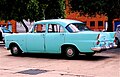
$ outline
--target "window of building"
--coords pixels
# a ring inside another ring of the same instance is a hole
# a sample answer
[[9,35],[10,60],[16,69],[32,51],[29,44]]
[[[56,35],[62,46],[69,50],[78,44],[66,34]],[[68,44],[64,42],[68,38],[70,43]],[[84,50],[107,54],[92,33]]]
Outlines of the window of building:
[[98,26],[103,26],[103,21],[98,21]]
[[94,27],[95,25],[95,21],[90,21],[90,27]]
[[86,26],[87,22],[86,21],[83,22]]

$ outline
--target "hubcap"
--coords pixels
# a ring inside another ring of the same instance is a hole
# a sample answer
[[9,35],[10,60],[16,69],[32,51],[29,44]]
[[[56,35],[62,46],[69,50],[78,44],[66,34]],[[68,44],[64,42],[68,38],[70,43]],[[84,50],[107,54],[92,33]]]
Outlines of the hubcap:
[[18,53],[18,48],[17,47],[13,47],[13,53],[16,54]]
[[72,56],[74,52],[72,49],[68,49],[67,51],[67,55],[70,56]]

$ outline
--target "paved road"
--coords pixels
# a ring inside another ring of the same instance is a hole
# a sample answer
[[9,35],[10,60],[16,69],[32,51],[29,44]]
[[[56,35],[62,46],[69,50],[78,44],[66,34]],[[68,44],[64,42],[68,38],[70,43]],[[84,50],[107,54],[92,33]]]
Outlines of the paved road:
[[83,55],[78,58],[74,60],[69,60],[65,59],[59,55],[54,55],[32,54],[24,54],[20,56],[17,57],[11,56],[10,52],[8,50],[4,49],[4,45],[2,44],[0,44],[0,77],[120,77],[120,48],[115,49],[106,51],[104,52],[95,54],[95,56],[91,57],[87,57]]

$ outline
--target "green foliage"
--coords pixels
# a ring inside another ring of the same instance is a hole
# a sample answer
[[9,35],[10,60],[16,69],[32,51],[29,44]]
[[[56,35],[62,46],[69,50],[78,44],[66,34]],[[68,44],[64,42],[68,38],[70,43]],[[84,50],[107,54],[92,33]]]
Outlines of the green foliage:
[[51,19],[64,18],[65,16],[64,17],[65,13],[64,15],[64,9],[65,5],[64,0],[50,0],[48,5],[45,11],[45,18],[47,19]]
[[[31,13],[32,13],[36,15],[38,14],[38,11],[35,11],[39,9],[37,4],[37,0],[2,0],[1,4],[0,5],[1,9],[0,7],[0,18],[5,20],[9,20],[13,19],[17,21],[20,21],[24,19],[29,19],[27,18],[33,19],[33,14],[31,17]],[[32,7],[34,8],[31,8]]]
[[[63,7],[64,5],[63,1],[65,0],[0,0],[0,19],[9,20],[13,19],[17,21],[21,21],[23,19],[27,19],[25,20],[30,19],[31,21],[34,20],[40,20],[45,18],[43,17],[49,18],[49,19],[53,18],[62,17],[60,16],[64,17],[64,11]],[[45,15],[45,11],[46,13],[48,15]],[[53,11],[55,12],[52,12]]]
[[99,14],[103,14],[107,16],[108,16],[109,13],[112,13],[114,18],[116,18],[120,17],[119,12],[120,14],[120,3],[119,5],[120,1],[118,0],[70,0],[70,2],[72,9],[71,7],[72,11],[80,11],[81,14],[83,14],[96,15],[96,13]]
[[71,0],[70,2],[72,9],[71,7],[72,11],[80,11],[80,14],[87,14],[92,15],[90,16],[97,14],[95,13],[100,14],[105,14],[104,10],[102,9],[104,8],[106,4],[105,5],[104,0]]
[[40,13],[42,13],[38,11],[42,8],[39,8],[39,2],[36,0],[29,0],[28,4],[27,5],[27,15],[26,13],[27,17],[24,18],[28,18],[26,19],[30,18],[30,20],[40,20],[39,12]]
[[26,32],[28,32],[28,28],[27,27],[23,21],[23,19],[30,19],[30,21],[37,20],[35,21],[45,19],[45,18],[49,19],[56,18],[64,17],[64,8],[63,10],[64,2],[63,4],[64,0],[0,0],[0,20],[11,20],[13,19],[17,21],[22,22],[25,28],[26,28]]
[[79,11],[80,13],[80,15],[84,15],[88,14],[90,16],[95,16],[97,14],[101,15],[102,14],[108,17],[108,31],[112,31],[113,30],[112,27],[113,29],[112,24],[113,19],[118,18],[120,18],[120,0],[70,0],[71,8],[72,11]]

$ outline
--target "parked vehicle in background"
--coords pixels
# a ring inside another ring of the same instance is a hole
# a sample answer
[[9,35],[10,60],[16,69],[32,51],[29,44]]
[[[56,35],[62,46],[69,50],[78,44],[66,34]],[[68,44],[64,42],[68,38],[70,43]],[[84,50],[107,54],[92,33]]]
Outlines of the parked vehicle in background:
[[4,27],[0,27],[0,41],[3,41],[4,43],[4,39],[5,35],[9,34],[13,33],[12,32]]
[[2,36],[2,32],[0,30],[0,41],[2,41],[3,37]]
[[117,46],[120,47],[120,25],[118,25],[116,29],[116,36],[115,37]]
[[109,33],[110,36],[104,37],[107,35],[100,35],[103,34],[99,32],[87,31],[80,31],[76,26],[76,25],[80,26],[78,25],[84,24],[82,22],[74,20],[64,19],[53,19],[49,20],[44,20],[35,22],[33,26],[29,32],[30,33],[21,33],[9,35],[5,36],[5,47],[11,51],[12,55],[16,56],[21,54],[22,53],[48,53],[61,54],[69,58],[73,58],[80,54],[78,53],[85,54],[91,56],[95,54],[96,52],[100,52],[111,48],[115,48],[116,46],[114,42],[115,39],[114,34],[116,33]]

